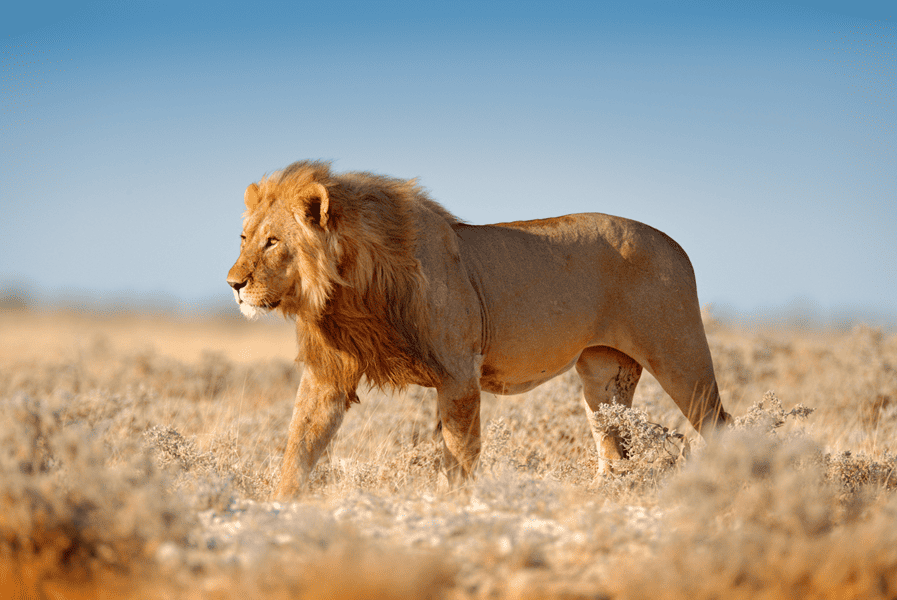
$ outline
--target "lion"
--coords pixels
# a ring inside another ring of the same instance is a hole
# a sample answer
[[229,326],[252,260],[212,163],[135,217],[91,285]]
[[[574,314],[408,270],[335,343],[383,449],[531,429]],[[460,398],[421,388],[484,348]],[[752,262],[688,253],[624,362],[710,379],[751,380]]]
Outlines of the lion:
[[604,472],[627,453],[617,433],[600,428],[591,416],[602,404],[616,402],[630,407],[643,368],[653,375],[700,434],[712,433],[731,419],[722,406],[700,311],[693,268],[684,250],[666,234],[637,221],[596,213],[477,226],[462,222],[430,197],[416,182],[364,172],[333,173],[328,162],[301,160],[247,187],[240,256],[226,277],[242,313],[251,318],[272,309],[296,320],[299,362],[304,363],[275,498],[288,499],[299,494],[353,402],[362,377],[373,387],[399,389],[412,384],[436,389],[445,474],[453,488],[472,476],[480,451],[480,391],[501,395],[521,394],[574,367],[582,381],[582,398]]

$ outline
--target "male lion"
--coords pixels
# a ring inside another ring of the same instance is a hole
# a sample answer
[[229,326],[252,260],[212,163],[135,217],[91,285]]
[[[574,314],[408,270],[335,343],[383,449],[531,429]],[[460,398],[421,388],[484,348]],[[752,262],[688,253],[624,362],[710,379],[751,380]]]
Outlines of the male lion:
[[[479,393],[520,394],[574,367],[583,381],[583,400],[589,416],[603,403],[617,402],[629,406],[643,367],[652,373],[699,432],[706,432],[730,419],[721,404],[699,308],[693,270],[685,251],[666,235],[642,223],[602,214],[578,214],[549,219],[480,226],[465,225],[433,200],[414,182],[360,172],[333,174],[326,162],[299,161],[246,188],[241,254],[227,277],[242,312],[249,317],[273,309],[296,319],[299,359],[305,364],[290,425],[277,498],[291,498],[299,492],[353,401],[362,375],[374,386],[398,388],[412,384],[437,388],[446,473],[453,485],[471,475],[480,451]],[[616,435],[592,423],[592,432],[603,463],[626,456]]]

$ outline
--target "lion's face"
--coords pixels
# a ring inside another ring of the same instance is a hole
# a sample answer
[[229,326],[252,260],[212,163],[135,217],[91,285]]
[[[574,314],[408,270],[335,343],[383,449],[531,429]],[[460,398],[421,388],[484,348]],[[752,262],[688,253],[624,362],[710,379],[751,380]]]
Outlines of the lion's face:
[[263,182],[262,189],[254,183],[247,188],[245,199],[247,210],[242,231],[240,256],[229,272],[227,279],[242,313],[248,318],[254,318],[276,308],[286,315],[303,314],[307,316],[319,315],[331,293],[334,282],[339,279],[335,269],[341,253],[332,228],[327,228],[326,189],[319,185],[310,185],[298,191],[291,189],[288,193],[274,182]]
[[281,305],[291,288],[290,267],[295,258],[287,237],[278,224],[279,219],[250,219],[246,222],[241,237],[241,249],[239,258],[230,270],[227,278],[242,313],[249,318],[253,318]]

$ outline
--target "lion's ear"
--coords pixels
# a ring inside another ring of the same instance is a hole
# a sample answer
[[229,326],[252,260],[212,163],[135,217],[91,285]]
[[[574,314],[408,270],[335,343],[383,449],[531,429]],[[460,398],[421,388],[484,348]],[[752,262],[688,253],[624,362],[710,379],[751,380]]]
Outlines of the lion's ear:
[[259,188],[257,184],[253,183],[247,187],[244,196],[244,201],[246,206],[249,211],[253,210],[258,204],[260,199],[259,194]]
[[319,183],[310,184],[314,191],[309,197],[305,205],[305,211],[304,218],[312,223],[320,226],[321,228],[326,229],[330,220],[330,199],[329,194],[325,186]]

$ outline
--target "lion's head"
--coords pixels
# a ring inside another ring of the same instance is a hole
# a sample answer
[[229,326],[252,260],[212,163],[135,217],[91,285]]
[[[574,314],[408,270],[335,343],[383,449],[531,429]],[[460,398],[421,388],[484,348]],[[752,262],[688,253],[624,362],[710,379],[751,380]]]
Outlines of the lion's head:
[[228,274],[227,280],[244,315],[251,319],[275,307],[286,315],[320,315],[335,283],[345,283],[336,270],[343,253],[335,229],[341,210],[331,204],[326,185],[329,173],[328,165],[321,163],[300,163],[248,187],[244,197],[246,206],[240,256]]
[[354,388],[363,373],[376,385],[402,386],[412,382],[435,381],[434,374],[441,369],[429,342],[424,301],[427,283],[415,254],[418,233],[412,214],[414,203],[423,203],[451,220],[452,216],[428,198],[415,182],[364,173],[331,174],[328,162],[301,161],[246,188],[241,253],[227,277],[243,314],[251,318],[273,309],[297,319],[300,351],[299,359],[343,382],[346,388]]

